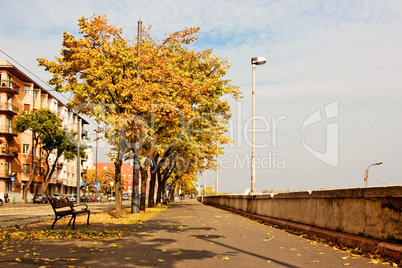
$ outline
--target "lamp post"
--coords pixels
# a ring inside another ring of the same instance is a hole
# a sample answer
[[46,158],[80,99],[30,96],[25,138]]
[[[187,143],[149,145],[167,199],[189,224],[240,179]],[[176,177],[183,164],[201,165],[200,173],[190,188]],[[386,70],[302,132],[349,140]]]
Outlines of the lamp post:
[[81,174],[80,167],[81,163],[80,158],[80,134],[81,136],[80,129],[80,120],[77,114],[77,190],[76,194],[77,196],[76,201],[79,206],[80,202],[80,196],[81,178]]
[[249,193],[255,193],[255,142],[255,91],[255,66],[258,65],[262,65],[266,63],[266,61],[265,57],[252,57],[251,59],[252,71],[252,146],[251,167],[251,192]]
[[218,193],[218,176],[219,164],[218,151],[219,153],[218,144],[217,142],[216,149],[217,153],[216,158],[217,162],[216,173],[215,191],[215,195],[219,194]]
[[364,179],[366,183],[366,187],[368,187],[368,172],[370,167],[376,165],[380,165],[384,162],[380,161],[378,162],[377,162],[373,164],[369,165],[366,171],[366,175]]

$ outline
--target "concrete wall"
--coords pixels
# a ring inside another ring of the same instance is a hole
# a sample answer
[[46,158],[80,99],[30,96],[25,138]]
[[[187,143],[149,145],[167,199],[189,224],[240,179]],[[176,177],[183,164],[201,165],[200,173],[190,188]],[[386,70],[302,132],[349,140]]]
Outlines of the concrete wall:
[[402,242],[402,186],[391,186],[389,187],[378,187],[332,190],[323,190],[308,192],[295,192],[275,194],[249,195],[210,196],[203,199],[205,204],[222,206],[250,213],[282,220],[305,224],[331,230],[384,240]]

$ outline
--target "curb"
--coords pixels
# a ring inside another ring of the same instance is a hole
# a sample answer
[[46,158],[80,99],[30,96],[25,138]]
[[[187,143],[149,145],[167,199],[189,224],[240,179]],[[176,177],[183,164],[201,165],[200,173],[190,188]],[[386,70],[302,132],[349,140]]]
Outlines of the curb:
[[228,211],[236,213],[249,218],[262,221],[271,224],[276,225],[282,228],[287,228],[296,231],[302,232],[311,236],[316,236],[335,243],[339,245],[362,249],[363,252],[368,253],[377,253],[383,256],[389,257],[397,263],[402,265],[402,245],[400,244],[387,242],[376,239],[345,233],[335,231],[290,221],[277,219],[266,216],[262,216],[215,204],[206,204],[202,204],[219,208]]

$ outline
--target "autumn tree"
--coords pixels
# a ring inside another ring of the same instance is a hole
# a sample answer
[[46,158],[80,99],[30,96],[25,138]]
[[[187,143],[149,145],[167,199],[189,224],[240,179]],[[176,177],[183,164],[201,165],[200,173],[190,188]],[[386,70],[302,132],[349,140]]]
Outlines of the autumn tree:
[[[230,65],[228,61],[212,55],[212,50],[197,51],[189,49],[189,44],[196,39],[195,34],[199,28],[189,28],[169,35],[159,43],[151,37],[150,32],[145,32],[143,40],[137,42],[122,38],[122,29],[109,25],[105,16],[95,16],[90,19],[84,17],[79,19],[79,39],[65,31],[63,38],[61,57],[56,57],[56,61],[49,61],[45,59],[38,59],[40,64],[53,74],[53,78],[49,81],[57,91],[74,93],[74,97],[67,105],[74,110],[94,117],[96,121],[104,123],[105,127],[103,134],[116,149],[110,156],[115,165],[116,211],[119,216],[122,212],[121,195],[122,191],[121,166],[128,147],[133,148],[133,143],[143,140],[140,153],[143,158],[141,176],[145,180],[154,156],[180,140],[186,135],[189,124],[204,130],[209,129],[216,129],[230,117],[229,107],[225,101],[221,101],[220,97],[228,94],[237,97],[239,93],[236,87],[230,85],[229,80],[222,79]],[[145,194],[142,194],[141,208],[145,210]],[[198,142],[211,142],[211,134]],[[202,124],[206,120],[209,124]],[[191,135],[186,140],[190,141]]]
[[[44,181],[42,184],[42,192],[46,193],[48,186],[53,174],[57,167],[58,162],[61,158],[66,161],[70,161],[75,159],[77,155],[77,136],[75,132],[71,131],[66,131],[60,128],[60,124],[56,124],[54,128],[50,129],[41,135],[40,139],[42,144],[41,149],[44,153],[44,160],[46,167],[44,175]],[[80,145],[80,156],[85,158],[84,145]]]
[[41,109],[36,111],[26,111],[19,115],[15,119],[15,128],[17,132],[21,133],[27,130],[30,130],[32,135],[31,162],[32,171],[30,170],[31,174],[30,178],[23,188],[23,194],[22,199],[27,203],[27,193],[29,188],[31,184],[34,179],[35,173],[39,160],[36,155],[38,147],[42,139],[45,139],[45,135],[55,130],[60,128],[60,120],[57,115],[49,110],[45,109]]

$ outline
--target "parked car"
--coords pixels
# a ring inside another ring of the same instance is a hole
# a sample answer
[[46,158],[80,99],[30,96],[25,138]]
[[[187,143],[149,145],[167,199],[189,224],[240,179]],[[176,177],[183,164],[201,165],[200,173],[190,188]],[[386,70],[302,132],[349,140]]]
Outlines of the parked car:
[[32,200],[34,204],[35,203],[48,203],[49,201],[48,196],[45,194],[35,194]]
[[59,194],[51,194],[49,198],[54,202],[64,202],[66,201],[64,196]]
[[67,195],[66,199],[69,201],[74,202],[76,202],[77,199],[75,195]]
[[115,201],[115,197],[113,196],[109,196],[108,200],[111,201]]
[[80,201],[83,202],[89,202],[90,200],[89,196],[84,195],[80,197]]
[[123,200],[129,200],[129,196],[126,194],[125,193],[122,197]]

